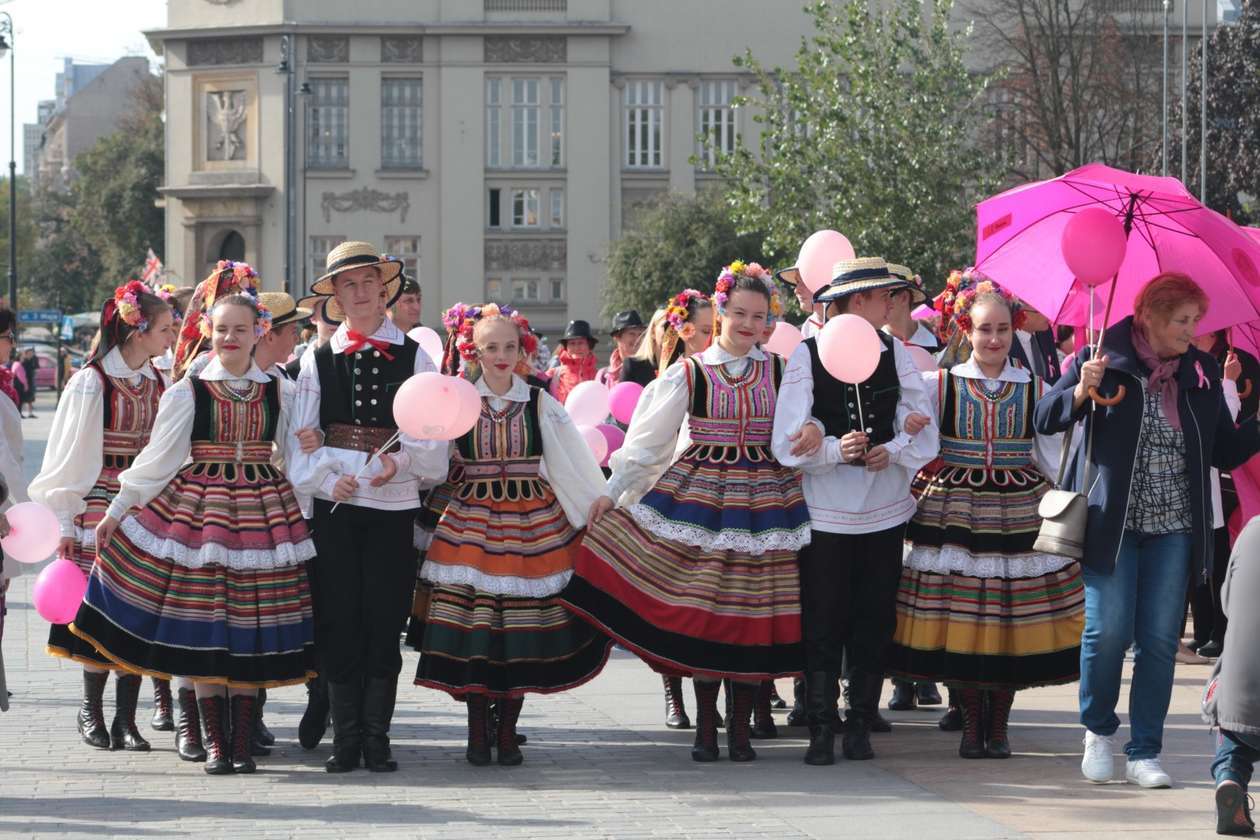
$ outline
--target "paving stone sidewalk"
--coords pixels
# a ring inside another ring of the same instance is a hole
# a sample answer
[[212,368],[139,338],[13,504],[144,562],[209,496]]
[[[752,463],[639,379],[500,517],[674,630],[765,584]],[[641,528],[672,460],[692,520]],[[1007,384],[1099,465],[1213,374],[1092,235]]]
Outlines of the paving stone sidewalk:
[[[43,654],[47,626],[29,605],[30,575],[14,581],[3,643],[11,700],[10,712],[0,714],[0,836],[75,838],[188,836],[221,837],[607,838],[677,837],[867,838],[1130,837],[1212,837],[1211,785],[1207,772],[1213,742],[1196,714],[1205,667],[1179,667],[1166,740],[1165,763],[1179,785],[1172,791],[1142,791],[1124,784],[1091,786],[1078,775],[1081,731],[1075,722],[1075,685],[1018,694],[1011,733],[1017,755],[1009,761],[962,761],[956,756],[957,736],[936,730],[939,710],[889,714],[896,731],[876,738],[877,760],[816,769],[803,765],[804,731],[780,728],[780,740],[756,743],[760,759],[750,764],[697,765],[688,757],[692,733],[664,729],[660,680],[634,658],[618,650],[599,679],[567,695],[526,699],[520,730],[529,735],[524,766],[475,768],[464,761],[464,708],[443,694],[409,685],[417,657],[406,653],[393,734],[399,773],[328,775],[321,768],[327,749],[306,752],[296,745],[296,727],[306,699],[301,687],[271,691],[266,718],[280,742],[254,776],[207,777],[199,766],[178,761],[171,734],[149,731],[149,681],[142,694],[142,729],[155,747],[149,754],[99,752],[82,745],[73,726],[81,683],[77,667]],[[38,420],[28,422],[27,472],[36,470],[52,406],[44,399]],[[106,692],[106,715],[112,715],[112,691]]]

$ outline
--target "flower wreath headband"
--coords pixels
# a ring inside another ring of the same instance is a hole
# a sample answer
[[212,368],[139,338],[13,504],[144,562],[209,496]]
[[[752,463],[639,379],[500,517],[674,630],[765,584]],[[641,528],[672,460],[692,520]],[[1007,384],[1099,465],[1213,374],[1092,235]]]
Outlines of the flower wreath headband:
[[143,313],[139,300],[140,295],[150,292],[149,288],[142,282],[138,280],[134,280],[116,288],[111,302],[113,305],[112,310],[106,313],[107,321],[114,313],[124,323],[141,332],[147,331],[149,324]]
[[708,297],[699,291],[692,289],[687,289],[671,298],[666,306],[666,318],[667,322],[677,337],[685,341],[690,339],[696,331],[695,325],[689,322],[689,307],[692,301],[707,301]]
[[473,306],[457,303],[448,309],[443,315],[443,323],[447,330],[455,339],[455,345],[460,355],[466,363],[475,363],[480,359],[474,339],[474,328],[479,321],[489,318],[502,317],[508,319],[517,328],[520,338],[521,352],[527,357],[531,356],[537,351],[537,339],[533,332],[527,319],[517,310],[509,306],[490,303],[479,306]]
[[783,313],[783,306],[772,274],[758,263],[745,263],[738,260],[722,269],[717,281],[713,298],[719,316],[725,316],[725,309],[738,277],[743,276],[761,281],[766,288],[769,295],[769,309],[767,319],[767,327],[774,326]]
[[1013,330],[1021,328],[1026,320],[1027,314],[1018,298],[995,282],[971,268],[963,272],[953,271],[947,280],[945,290],[934,302],[936,309],[941,312],[943,320],[953,322],[962,333],[969,333],[973,326],[970,314],[977,300],[982,297],[996,295],[1005,301],[1011,313]]

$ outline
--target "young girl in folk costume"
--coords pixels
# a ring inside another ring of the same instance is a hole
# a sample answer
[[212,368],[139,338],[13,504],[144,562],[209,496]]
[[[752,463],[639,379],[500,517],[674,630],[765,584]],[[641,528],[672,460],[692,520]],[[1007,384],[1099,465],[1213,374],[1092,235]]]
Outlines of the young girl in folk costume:
[[1016,690],[1077,680],[1084,619],[1084,586],[1077,561],[1039,552],[1033,547],[1039,531],[1038,503],[1051,486],[1045,477],[1057,470],[1060,439],[1034,433],[1033,409],[1045,386],[1039,378],[1009,361],[1010,344],[1022,318],[1017,300],[993,282],[974,276],[944,302],[943,315],[952,319],[971,347],[970,360],[924,376],[940,419],[942,467],[927,479],[906,536],[909,549],[897,598],[897,627],[889,657],[889,670],[907,678],[942,680],[951,685],[962,709],[964,726],[959,755],[965,758],[1009,758],[1007,723]]
[[[757,685],[767,679],[798,673],[801,668],[800,597],[796,553],[809,539],[809,517],[797,475],[777,463],[768,448],[783,363],[758,348],[772,303],[759,266],[735,263],[723,270],[714,302],[723,319],[720,339],[703,352],[669,368],[636,410],[624,445],[612,458],[613,473],[604,496],[592,507],[588,529],[573,576],[563,595],[565,603],[666,675],[694,677],[699,714],[693,759],[706,762],[718,759],[716,699],[721,678],[735,680],[733,712],[727,723],[730,758],[736,761],[752,761],[750,717]],[[691,445],[675,460],[675,445],[685,421]],[[640,502],[624,503],[647,489]]]
[[[246,293],[214,299],[209,317],[198,317],[214,350],[214,356],[164,393],[149,444],[119,478],[120,489],[97,529],[98,556],[83,603],[71,630],[128,670],[164,676],[179,674],[191,680],[205,736],[206,773],[253,772],[252,738],[257,688],[303,683],[313,672],[313,620],[305,563],[315,552],[290,483],[272,466],[273,442],[280,443],[290,464],[299,444],[289,428],[291,391],[258,369],[250,354],[269,324],[269,315]],[[181,747],[201,747],[195,732],[180,731]],[[193,699],[180,691],[181,707]],[[242,271],[242,289],[253,289]],[[227,741],[229,695],[231,742]]]
[[526,693],[554,693],[581,685],[598,674],[606,660],[611,642],[565,611],[556,596],[569,579],[588,510],[603,490],[602,472],[579,432],[558,402],[520,377],[523,359],[535,350],[527,321],[509,308],[490,304],[463,310],[458,343],[481,397],[481,413],[474,428],[451,446],[461,478],[440,518],[421,573],[432,588],[415,684],[447,691],[468,703],[468,762],[485,766],[490,760],[488,701],[498,701],[497,759],[504,766],[523,762],[515,728]]
[[[86,575],[90,574],[96,555],[95,530],[119,487],[118,478],[148,442],[165,383],[150,361],[165,352],[174,334],[171,307],[136,280],[118,288],[102,309],[100,341],[82,369],[70,379],[56,410],[42,469],[29,488],[32,499],[49,507],[59,518],[61,533],[58,554],[75,562]],[[83,665],[84,699],[78,715],[78,730],[86,744],[101,749],[150,750],[150,745],[135,728],[135,713],[142,677],[124,671],[71,632],[67,625],[53,624],[46,649],[52,655],[71,659]],[[107,731],[103,714],[103,697],[109,670],[115,670],[115,718]],[[169,715],[169,686],[165,693]]]

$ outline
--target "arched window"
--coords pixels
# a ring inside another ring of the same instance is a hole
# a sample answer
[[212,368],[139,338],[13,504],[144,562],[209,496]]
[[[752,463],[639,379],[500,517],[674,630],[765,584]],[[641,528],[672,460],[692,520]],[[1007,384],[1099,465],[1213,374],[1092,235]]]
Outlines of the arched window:
[[225,235],[219,247],[217,259],[241,262],[245,261],[245,242],[242,236],[236,231],[232,230]]

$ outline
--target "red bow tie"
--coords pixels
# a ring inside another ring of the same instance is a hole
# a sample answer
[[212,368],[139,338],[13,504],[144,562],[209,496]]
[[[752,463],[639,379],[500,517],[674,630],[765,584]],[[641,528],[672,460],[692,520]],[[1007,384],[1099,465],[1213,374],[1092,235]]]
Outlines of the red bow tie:
[[372,338],[351,329],[346,332],[346,339],[347,343],[342,352],[347,355],[361,351],[366,346],[371,346],[389,361],[393,361],[394,357],[388,350],[390,343],[386,341]]

